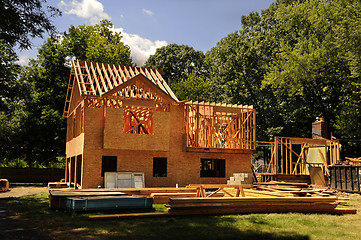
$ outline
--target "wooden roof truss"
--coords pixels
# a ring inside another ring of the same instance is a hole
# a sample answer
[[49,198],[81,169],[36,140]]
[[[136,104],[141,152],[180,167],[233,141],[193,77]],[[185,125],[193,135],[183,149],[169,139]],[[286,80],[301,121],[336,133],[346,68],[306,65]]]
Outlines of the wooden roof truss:
[[[178,102],[177,98],[162,77],[160,71],[148,68],[142,68],[126,66],[122,66],[114,64],[109,64],[89,62],[78,60],[74,60],[72,64],[71,72],[67,92],[66,102],[65,103],[63,116],[67,118],[70,113],[70,104],[72,97],[73,88],[78,87],[80,94],[83,98],[98,98],[98,100],[91,100],[89,106],[99,106],[99,99],[108,98],[119,98],[117,99],[134,98],[151,99],[157,102]],[[119,107],[119,103],[113,103],[113,106]]]
[[256,141],[256,112],[252,106],[248,106],[225,104],[208,103],[200,102],[201,103],[189,101],[185,105],[187,147],[196,148],[215,148],[238,149],[247,149],[254,150],[256,146],[255,139]]

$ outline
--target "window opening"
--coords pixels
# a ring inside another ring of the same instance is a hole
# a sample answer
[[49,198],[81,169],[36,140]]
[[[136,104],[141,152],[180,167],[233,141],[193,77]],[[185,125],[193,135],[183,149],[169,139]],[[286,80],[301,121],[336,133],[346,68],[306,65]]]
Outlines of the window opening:
[[107,172],[117,172],[117,156],[102,156],[102,167],[101,176],[104,176],[104,173]]
[[123,133],[144,134],[153,134],[153,109],[151,108],[145,107],[125,106],[123,112]]
[[200,177],[225,177],[225,159],[201,159],[200,173]]
[[153,158],[153,177],[167,177],[167,158],[162,158],[157,157]]

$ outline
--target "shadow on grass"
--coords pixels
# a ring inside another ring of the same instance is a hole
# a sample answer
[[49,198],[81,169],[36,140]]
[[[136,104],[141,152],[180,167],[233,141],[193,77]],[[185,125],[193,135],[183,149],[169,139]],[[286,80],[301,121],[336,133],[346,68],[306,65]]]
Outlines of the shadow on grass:
[[[124,222],[124,228],[126,223],[135,227],[130,227],[125,231],[119,232],[108,239],[117,239],[121,238],[128,239],[197,239],[269,239],[273,240],[288,239],[299,239],[305,240],[310,239],[308,236],[300,235],[296,233],[274,233],[264,232],[261,230],[262,224],[258,225],[259,230],[253,229],[242,230],[242,227],[238,226],[239,221],[231,217],[225,218],[221,216],[197,216],[193,217],[181,217],[165,219],[149,219],[141,221],[130,221]],[[118,225],[119,223],[112,221],[112,224]]]
[[49,210],[48,205],[48,200],[46,194],[37,194],[39,195],[28,196],[13,200],[11,204],[13,209],[23,217],[30,219],[36,225],[55,239],[117,239],[175,239],[238,239],[269,239],[274,240],[289,239],[306,240],[310,239],[308,236],[299,234],[295,232],[288,232],[273,230],[272,223],[265,215],[257,214],[242,216],[238,215],[220,216],[198,216],[178,217],[137,219],[106,221],[89,221],[88,216],[95,213],[79,214],[62,211],[57,211]]

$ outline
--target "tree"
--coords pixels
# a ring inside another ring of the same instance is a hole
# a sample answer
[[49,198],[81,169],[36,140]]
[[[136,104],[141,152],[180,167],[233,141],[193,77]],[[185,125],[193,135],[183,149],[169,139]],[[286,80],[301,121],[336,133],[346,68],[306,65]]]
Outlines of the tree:
[[[336,118],[343,105],[343,98],[350,83],[360,80],[353,77],[351,73],[354,72],[354,76],[359,77],[358,68],[355,63],[360,55],[356,56],[361,41],[351,37],[355,35],[359,28],[353,29],[345,28],[344,22],[360,22],[361,18],[351,19],[361,11],[361,6],[359,2],[352,1],[344,1],[310,0],[310,1],[298,3],[291,6],[281,5],[277,13],[278,31],[287,33],[286,37],[282,39],[279,50],[274,56],[274,61],[264,81],[264,86],[270,86],[274,89],[277,96],[285,96],[298,99],[306,110],[308,116],[323,116],[328,120],[332,130],[336,130]],[[352,13],[348,9],[348,14],[340,16],[340,5],[347,2],[352,6]],[[353,71],[352,66],[356,66]]]
[[281,107],[271,90],[266,88],[262,88],[262,80],[272,62],[272,55],[278,46],[278,34],[274,31],[275,20],[274,15],[279,4],[275,3],[260,14],[252,11],[248,16],[242,16],[242,30],[230,34],[217,43],[217,46],[206,53],[206,63],[209,67],[210,95],[212,101],[222,102],[235,104],[252,105],[257,109],[257,140],[270,140],[276,135],[284,135],[285,130],[284,121],[282,114]]
[[155,54],[150,56],[145,64],[145,68],[146,67],[163,70],[163,77],[170,85],[178,83],[182,79],[186,79],[188,74],[192,73],[194,70],[197,75],[205,74],[206,70],[206,67],[204,63],[204,56],[203,52],[194,50],[193,48],[186,45],[169,44],[169,45],[159,48],[156,50]]
[[27,97],[24,96],[25,105],[23,110],[27,113],[20,118],[20,127],[21,131],[12,152],[12,158],[18,158],[25,159],[29,165],[48,165],[64,159],[66,132],[66,122],[62,116],[70,70],[68,63],[69,59],[75,58],[88,61],[100,61],[108,63],[127,65],[132,65],[129,47],[119,40],[121,40],[120,33],[115,33],[111,30],[113,26],[109,21],[103,21],[94,26],[88,26],[70,27],[68,32],[58,36],[52,35],[39,50],[37,59],[31,60],[28,67],[25,67],[20,76],[19,81],[22,85],[27,86]]
[[17,44],[23,49],[27,49],[31,47],[30,38],[38,37],[42,37],[45,32],[51,32],[55,30],[55,28],[49,19],[61,14],[59,10],[50,6],[47,7],[47,11],[50,15],[49,16],[43,11],[42,7],[46,0],[1,0],[0,5],[0,13],[2,19],[0,22],[0,38],[6,43],[13,47]]
[[177,84],[175,86],[173,90],[178,99],[181,100],[205,101],[209,99],[209,83],[207,79],[203,76],[197,75],[195,71],[193,71],[187,75],[187,78],[183,79]]
[[64,34],[63,46],[68,50],[70,57],[74,57],[78,59],[90,61],[125,65],[132,66],[132,59],[130,56],[130,48],[121,41],[122,37],[120,32],[116,32],[112,31],[113,25],[109,20],[102,20],[100,23],[94,26],[88,26],[82,25],[77,27],[71,26],[68,31],[70,32]]

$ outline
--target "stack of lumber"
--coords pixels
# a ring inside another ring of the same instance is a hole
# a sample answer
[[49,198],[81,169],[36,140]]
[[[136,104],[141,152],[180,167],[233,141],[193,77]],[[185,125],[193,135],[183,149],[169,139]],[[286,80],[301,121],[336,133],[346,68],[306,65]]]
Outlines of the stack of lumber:
[[168,212],[153,212],[141,213],[119,214],[95,215],[88,217],[92,220],[126,219],[133,218],[160,217],[185,216],[190,215],[212,215],[235,214],[264,213],[284,213],[289,212],[312,213],[350,214],[356,214],[357,210],[356,209],[344,208],[338,207],[337,197],[276,197],[272,198],[252,197],[240,197],[220,198],[171,198],[168,206]]
[[346,165],[361,165],[361,157],[357,158],[355,158],[345,157],[345,161],[341,162],[337,162],[337,164]]
[[[250,192],[258,191],[259,194],[267,194],[280,197],[290,197],[294,196],[305,197],[311,197],[318,196],[316,197],[324,196],[322,197],[330,196],[334,195],[335,191],[333,191],[327,188],[315,188],[311,186],[306,183],[294,183],[282,182],[272,181],[270,182],[266,182],[262,183],[262,182],[254,184],[253,188]],[[246,189],[245,193],[249,192]]]
[[355,213],[356,209],[351,209],[337,208],[338,203],[337,201],[337,197],[282,197],[272,198],[250,197],[241,197],[237,198],[177,198],[171,199],[168,206],[170,215],[192,215],[215,214],[229,214],[262,213],[298,212],[307,213],[331,213],[336,214],[351,213]]
[[[194,193],[189,193],[185,192],[187,193],[151,193],[150,196],[151,197],[153,198],[153,202],[159,204],[164,204],[169,202],[170,200],[170,198],[181,198],[196,197],[197,195],[197,193],[193,192]],[[224,195],[224,193],[220,192],[214,193],[216,194],[211,195],[212,193],[207,192],[206,194],[211,197],[223,197]]]

